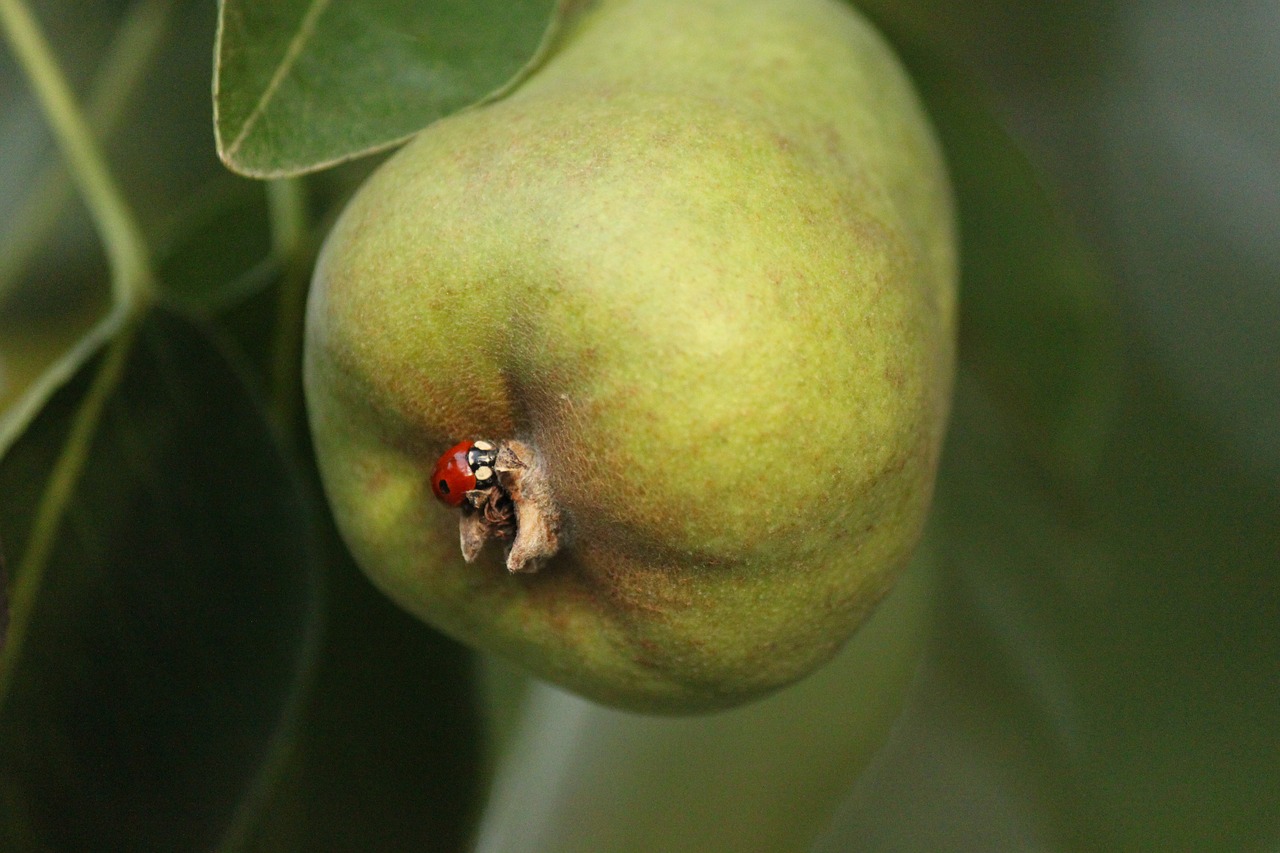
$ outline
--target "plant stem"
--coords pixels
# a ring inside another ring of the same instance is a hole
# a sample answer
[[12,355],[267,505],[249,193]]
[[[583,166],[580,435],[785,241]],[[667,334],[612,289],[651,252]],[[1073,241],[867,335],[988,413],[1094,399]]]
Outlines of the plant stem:
[[43,579],[62,523],[90,453],[102,414],[124,373],[139,322],[154,298],[154,282],[147,246],[133,214],[114,179],[44,35],[23,0],[0,0],[0,24],[29,80],[103,242],[109,260],[114,305],[105,328],[117,325],[112,318],[121,318],[118,327],[73,418],[71,428],[38,503],[26,547],[13,579],[9,629],[0,672],[0,708],[4,705],[24,647]]
[[[138,0],[131,7],[112,40],[102,64],[101,72],[92,85],[85,110],[88,124],[99,139],[106,139],[114,132],[129,100],[167,32],[175,0]],[[70,197],[71,190],[65,165],[61,162],[52,162],[40,172],[0,251],[0,306],[12,291],[22,273],[55,226]]]
[[120,190],[108,169],[105,158],[74,99],[69,86],[40,27],[23,0],[0,0],[0,22],[20,64],[27,75],[103,241],[111,269],[113,298],[117,302],[137,312],[151,302],[154,285],[148,252],[140,229]]
[[303,324],[311,255],[305,187],[302,178],[288,178],[269,182],[267,186],[272,234],[273,250],[282,271],[277,307],[275,336],[272,355],[272,416],[282,436],[290,436],[296,414],[299,390]]
[[10,603],[10,619],[7,641],[3,650],[3,665],[0,669],[0,709],[4,706],[16,667],[21,655],[46,569],[62,519],[74,495],[76,487],[88,457],[103,410],[122,376],[136,331],[136,323],[126,323],[125,327],[110,343],[90,386],[75,415],[66,441],[50,475],[36,510],[22,559],[13,575]]

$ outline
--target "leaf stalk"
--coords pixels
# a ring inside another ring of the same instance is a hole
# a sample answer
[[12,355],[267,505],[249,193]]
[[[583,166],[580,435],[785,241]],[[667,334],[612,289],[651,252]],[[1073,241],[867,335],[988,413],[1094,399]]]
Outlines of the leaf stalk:
[[[85,116],[90,129],[100,141],[110,138],[127,110],[130,99],[168,32],[175,0],[137,0],[129,10],[109,46],[98,76],[91,87],[85,105]],[[14,227],[0,250],[0,306],[13,291],[20,277],[55,227],[70,197],[71,186],[64,162],[53,162],[46,167],[32,184],[25,204],[15,219]]]
[[104,155],[72,93],[70,87],[42,30],[24,0],[0,0],[0,22],[19,62],[29,80],[103,242],[110,266],[113,299],[136,315],[154,299],[154,278],[148,251],[141,230],[120,189],[110,172]]
[[308,282],[311,265],[313,239],[310,231],[304,178],[296,177],[267,182],[273,254],[282,273],[278,298],[272,356],[272,417],[282,436],[290,437],[297,414],[301,376],[303,325]]
[[112,309],[103,328],[115,327],[115,333],[73,418],[70,431],[40,497],[24,553],[13,578],[8,635],[0,671],[0,709],[4,706],[14,679],[55,543],[87,462],[103,412],[123,376],[140,321],[155,299],[155,281],[148,248],[136,218],[114,177],[46,37],[24,0],[0,0],[0,25],[28,79],[104,245],[111,272]]

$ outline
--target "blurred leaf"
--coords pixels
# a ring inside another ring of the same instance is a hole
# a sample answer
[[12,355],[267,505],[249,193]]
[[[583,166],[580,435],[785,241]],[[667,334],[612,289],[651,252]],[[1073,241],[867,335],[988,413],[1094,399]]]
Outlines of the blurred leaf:
[[[0,316],[0,459],[47,400],[119,326],[121,316],[110,316],[106,261],[84,206],[49,184],[64,182],[42,115],[12,51],[0,45]],[[75,62],[70,75],[78,78],[97,61],[104,40],[111,32],[108,10],[96,7],[73,15],[68,3],[47,2],[52,32],[70,39],[66,52]],[[44,199],[42,191],[62,198]]]
[[[207,4],[193,0],[138,0],[83,4],[47,0],[38,4],[49,36],[71,79],[87,91],[85,109],[117,172],[128,179],[125,190],[152,232],[214,175],[228,179],[209,143],[208,67],[191,59],[207,50],[214,34],[215,16]],[[54,150],[43,137],[43,120],[30,101],[21,73],[10,66],[7,51],[0,51],[0,92],[14,84],[21,96],[0,102],[0,141],[9,139],[13,127],[40,128],[42,141],[10,168],[0,170],[0,207],[18,219],[0,232],[0,406],[0,458],[50,396],[120,327],[120,314],[106,312],[107,274],[95,236],[80,204],[66,204],[69,183]],[[191,297],[216,272],[239,260],[231,231],[223,234],[204,278],[185,276],[201,267],[178,269],[179,295]]]
[[[986,94],[953,58],[961,52],[939,32],[933,3],[888,0],[870,5],[868,11],[900,52],[942,141],[955,190],[960,224],[960,358],[980,379],[996,404],[996,414],[1010,425],[1011,433],[1052,475],[1083,486],[1096,471],[1103,443],[1114,418],[1123,365],[1120,358],[1120,326],[1115,291],[1021,150],[993,114]],[[972,8],[956,14],[967,20],[965,32],[975,31]]]
[[513,663],[489,654],[478,654],[476,682],[479,709],[483,717],[484,735],[483,742],[484,750],[483,761],[487,775],[492,776],[519,732],[530,694],[536,680]]
[[[119,124],[131,95],[148,66],[155,50],[165,35],[174,0],[138,0],[120,23],[101,62],[101,66],[85,99],[85,117],[99,139],[109,139]],[[11,292],[35,255],[49,243],[73,195],[72,182],[60,158],[42,158],[41,168],[16,180],[10,194],[16,210],[3,212],[7,228],[0,228],[0,307]]]
[[[225,188],[229,182],[225,167],[218,159],[210,131],[214,113],[210,98],[209,52],[216,33],[217,12],[207,0],[178,0],[169,26],[140,84],[131,92],[127,126],[104,142],[109,160],[158,260],[174,236],[174,227],[194,210],[203,210],[219,187]],[[131,0],[135,3],[155,0]]]
[[937,500],[943,571],[941,628],[930,652],[918,699],[848,802],[826,851],[987,850],[1264,850],[1280,841],[1280,703],[1276,689],[1280,681],[1280,488],[1234,462],[1147,360],[1135,357],[1136,375],[1126,380],[1118,426],[1103,451],[1102,470],[1086,503],[1049,489],[1018,451],[973,376],[962,381]]
[[[1086,587],[1075,606],[1062,611],[1064,657],[1081,700],[1083,728],[1096,736],[1079,763],[1079,785],[1093,794],[1079,811],[1062,816],[1068,827],[1102,817],[1116,825],[1117,849],[1255,849],[1280,842],[1280,693],[1280,484],[1242,465],[1156,370],[1146,364],[1124,387],[1125,406],[1102,463],[1108,475],[1095,499],[1101,547],[1110,558],[1102,567],[1115,586],[1100,596]],[[1106,804],[1105,811],[1095,812],[1091,800]],[[1061,604],[1056,594],[1045,608]]]
[[189,197],[164,229],[166,238],[157,254],[159,273],[166,295],[179,305],[198,313],[216,312],[243,301],[268,287],[280,273],[281,263],[273,257],[266,197],[261,183],[238,178],[225,173]]
[[[269,185],[223,172],[187,196],[156,229],[156,258],[162,285],[168,299],[201,316],[241,311],[241,307],[270,290],[289,265],[288,247],[276,246],[268,201]],[[306,178],[306,219],[313,224],[303,237],[307,278],[317,245],[350,196],[381,158],[373,156]],[[267,317],[262,340],[241,340],[253,352],[267,347],[274,330],[274,317]]]
[[7,643],[9,628],[9,614],[10,610],[8,597],[9,577],[5,561],[3,542],[0,542],[0,656],[4,655],[4,650]]
[[[1280,490],[1263,476],[1237,465],[1151,366],[1139,360],[1137,374],[1126,380],[1118,426],[1103,450],[1101,472],[1085,502],[1047,489],[1011,443],[978,384],[963,383],[937,502],[951,568],[943,593],[948,603],[930,687],[939,713],[919,725],[956,731],[954,738],[999,772],[1013,794],[1027,787],[1056,850],[1260,850],[1280,837],[1280,739],[1280,706],[1275,689],[1280,682]],[[908,815],[909,824],[951,826],[947,802],[918,802]]]
[[100,351],[104,343],[118,333],[125,320],[124,313],[115,309],[94,322],[82,317],[63,318],[63,323],[37,327],[33,335],[29,329],[15,336],[17,346],[7,338],[4,346],[0,347],[0,367],[17,374],[12,380],[5,376],[5,386],[13,382],[12,395],[8,387],[0,389],[0,400],[5,404],[0,410],[0,463],[51,398]]
[[[951,630],[935,641],[922,666],[915,693],[885,745],[851,789],[835,819],[809,853],[922,853],[929,850],[950,853],[991,853],[997,851],[1044,853],[1078,849],[1048,844],[1042,805],[1020,768],[1010,770],[1009,763],[989,754],[991,733],[1007,734],[1022,747],[1023,764],[1035,762],[1041,757],[1022,732],[1009,729],[1004,715],[991,715],[985,706],[970,699],[970,692],[979,696],[986,683],[967,684],[963,672],[947,663],[947,647],[958,642]],[[949,597],[955,590],[946,587],[941,593]]]
[[963,4],[938,0],[855,0],[857,8],[897,41],[926,46],[955,60],[958,66],[987,83],[1009,82],[1018,87],[1050,80],[1060,85],[1065,77],[1091,73],[1093,54],[1102,44],[1100,36],[1116,9],[1123,5],[1119,0],[1078,0],[1072,3],[1027,3],[1020,0],[972,0]]
[[215,125],[220,156],[229,167],[251,177],[278,177],[322,168],[400,142],[434,120],[483,99],[519,75],[536,54],[552,19],[556,0],[473,0],[463,3],[429,0],[284,0],[272,3],[221,0],[215,76]]
[[[286,737],[287,760],[280,780],[261,809],[229,834],[222,850],[294,851],[461,850],[470,832],[481,784],[481,721],[475,703],[471,653],[399,610],[358,572],[326,517],[327,629],[313,692]],[[281,277],[277,274],[271,284],[218,315],[218,322],[241,345],[266,388],[271,373],[273,337],[279,333]],[[285,425],[304,434],[302,417]],[[319,491],[318,474],[311,469],[312,487]]]
[[1127,4],[1112,39],[1111,65],[1102,67],[1095,96],[1076,111],[1061,98],[1039,104],[1038,123],[1060,130],[1052,135],[1058,150],[1081,151],[1075,181],[1091,188],[1098,232],[1112,249],[1125,279],[1134,325],[1221,434],[1230,437],[1242,458],[1269,466],[1272,478],[1280,478],[1280,200],[1280,4],[1263,0],[1231,5],[1149,1]]
[[[296,476],[274,445],[260,412],[218,350],[190,322],[155,310],[138,331],[117,385],[105,402],[34,603],[0,716],[0,820],[6,849],[194,849],[212,846],[236,814],[249,811],[278,768],[273,744],[299,703],[319,640],[319,568],[310,505]],[[28,580],[21,560],[47,476],[103,360],[98,356],[56,394],[0,465],[0,529],[16,587]]]
[[283,778],[256,824],[246,828],[233,850],[259,850],[265,853],[340,851],[454,851],[464,849],[472,824],[480,782],[480,722],[474,705],[470,653],[398,609],[362,576],[336,542],[329,563],[329,625],[314,692],[297,725]]
[[1008,421],[1013,435],[1053,474],[1070,481],[1086,481],[1096,470],[1101,447],[1113,422],[1122,372],[1118,311],[1113,287],[1041,183],[1039,175],[990,112],[981,94],[939,52],[899,45],[943,143],[957,198],[961,235],[961,361],[979,377],[996,404],[993,414]]

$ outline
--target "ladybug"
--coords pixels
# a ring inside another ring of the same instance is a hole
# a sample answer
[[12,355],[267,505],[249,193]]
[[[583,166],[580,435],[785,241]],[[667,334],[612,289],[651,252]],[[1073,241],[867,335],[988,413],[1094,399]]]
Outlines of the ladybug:
[[444,453],[437,461],[431,483],[434,494],[442,502],[451,507],[459,507],[464,503],[468,490],[488,488],[497,484],[494,466],[498,450],[493,443],[482,440],[460,442]]

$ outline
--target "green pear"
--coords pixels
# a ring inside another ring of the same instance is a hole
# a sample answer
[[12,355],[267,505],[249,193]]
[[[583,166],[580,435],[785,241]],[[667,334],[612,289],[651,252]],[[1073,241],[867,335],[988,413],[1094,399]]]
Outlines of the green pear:
[[[516,661],[533,673],[605,703],[645,711],[688,712],[732,706],[799,679],[834,655],[890,590],[918,542],[931,497],[952,386],[956,265],[952,206],[940,151],[907,78],[884,41],[850,8],[834,0],[601,0],[581,13],[541,68],[509,95],[433,124],[378,169],[346,208],[321,253],[308,309],[305,378],[315,447],[335,519],[356,560],[375,583],[406,609],[456,638]],[[459,548],[459,512],[433,499],[431,481],[437,458],[456,442],[480,437],[526,450],[555,523],[551,547],[527,565],[505,565],[502,542],[491,543],[470,563]]]

